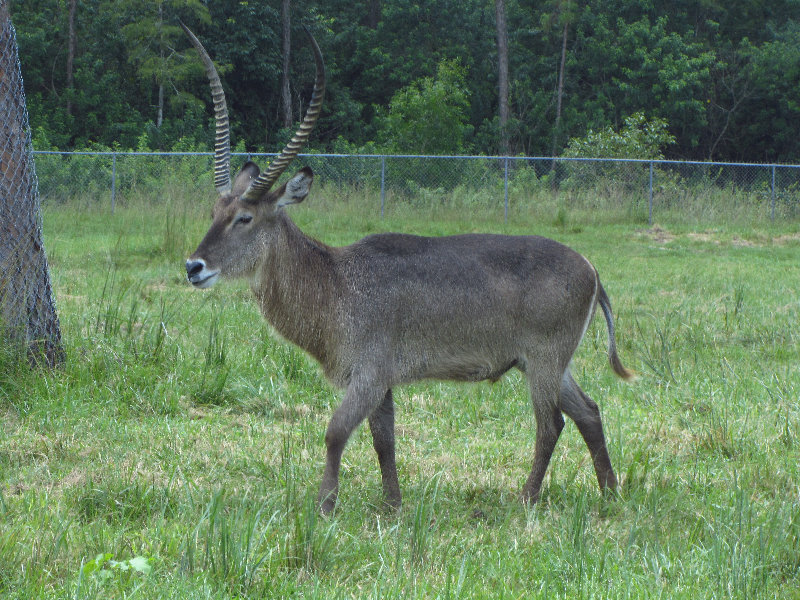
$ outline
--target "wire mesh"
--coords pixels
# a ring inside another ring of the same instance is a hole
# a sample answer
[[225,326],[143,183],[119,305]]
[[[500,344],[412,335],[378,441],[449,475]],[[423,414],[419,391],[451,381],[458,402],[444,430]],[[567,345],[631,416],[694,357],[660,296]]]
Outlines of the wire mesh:
[[[308,165],[315,171],[315,186],[324,186],[339,196],[350,197],[355,192],[375,198],[375,207],[408,206],[422,208],[455,207],[503,212],[529,210],[547,211],[578,210],[623,214],[639,221],[657,219],[690,221],[699,223],[772,219],[789,220],[800,218],[800,165],[584,158],[304,154],[297,157],[297,166]],[[211,153],[127,152],[36,152],[42,201],[56,203],[81,199],[83,204],[110,198],[113,207],[115,200],[146,196],[157,201],[171,185],[207,197],[212,170]],[[250,158],[265,167],[274,155],[235,153],[231,156],[234,171]]]
[[43,358],[51,365],[62,359],[60,331],[42,238],[38,191],[32,151],[32,146],[15,34],[6,3],[0,0],[0,131],[0,334],[5,339],[26,345],[34,360]]

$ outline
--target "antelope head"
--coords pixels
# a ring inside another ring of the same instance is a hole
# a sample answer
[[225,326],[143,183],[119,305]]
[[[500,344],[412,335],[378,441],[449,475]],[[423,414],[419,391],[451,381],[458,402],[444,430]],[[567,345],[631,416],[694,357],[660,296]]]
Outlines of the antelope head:
[[308,194],[313,180],[311,168],[305,167],[277,189],[270,189],[300,150],[308,138],[320,114],[325,87],[325,71],[321,52],[313,37],[306,29],[314,54],[316,69],[316,77],[311,100],[303,121],[292,139],[263,173],[254,162],[247,162],[231,183],[230,168],[230,136],[228,115],[223,88],[215,66],[199,40],[185,25],[181,24],[201,57],[209,80],[214,104],[216,127],[214,173],[214,182],[218,196],[212,212],[212,224],[196,250],[186,261],[186,269],[189,282],[197,288],[209,288],[222,276],[229,277],[246,276],[253,272],[272,236],[278,217],[284,206],[303,201]]

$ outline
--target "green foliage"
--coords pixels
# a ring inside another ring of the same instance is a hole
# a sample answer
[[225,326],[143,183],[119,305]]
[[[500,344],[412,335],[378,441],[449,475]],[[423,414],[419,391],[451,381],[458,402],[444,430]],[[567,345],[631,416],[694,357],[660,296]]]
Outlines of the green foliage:
[[[743,143],[750,143],[752,155],[771,161],[781,161],[783,156],[789,156],[795,162],[800,156],[800,136],[794,125],[800,118],[800,102],[797,91],[800,87],[800,22],[789,21],[775,33],[774,38],[758,46],[747,40],[743,40],[738,52],[746,62],[742,65],[733,65],[725,82],[730,86],[720,91],[728,92],[719,102],[727,109],[734,106],[737,110],[732,115],[733,123],[723,141],[724,147],[738,146]],[[770,123],[766,129],[770,136],[757,135],[758,130],[765,131],[765,123]],[[744,73],[737,73],[740,68]]]
[[540,17],[540,23],[542,30],[558,38],[565,26],[570,27],[578,17],[580,8],[579,3],[575,0],[549,0],[543,4],[544,10]]
[[446,60],[438,63],[435,77],[424,77],[403,88],[394,94],[391,100],[388,114],[381,120],[378,131],[378,138],[387,150],[398,153],[435,155],[440,154],[457,154],[465,151],[472,128],[466,121],[469,108],[469,94],[465,84],[466,71],[458,60]]
[[562,156],[571,158],[586,157],[632,159],[664,159],[663,148],[675,142],[675,138],[669,131],[668,123],[663,119],[657,118],[647,119],[643,113],[639,112],[625,118],[623,127],[617,132],[610,126],[596,132],[591,130],[582,138],[572,138]]
[[149,575],[153,569],[147,557],[138,556],[122,561],[113,560],[113,553],[102,553],[83,564],[80,570],[78,584],[75,594],[76,598],[84,597],[85,593],[93,592],[97,597],[114,596],[118,593],[124,594],[126,589],[131,588],[134,578]]
[[[538,3],[506,2],[511,79],[509,133],[514,152],[537,156],[559,154],[565,141],[610,127],[619,129],[625,117],[639,112],[668,121],[675,143],[664,150],[669,157],[756,161],[796,162],[800,156],[797,101],[800,6],[795,0],[670,3],[630,0],[618,2],[550,0]],[[9,0],[18,36],[31,123],[45,132],[50,148],[79,149],[95,146],[134,148],[143,132],[151,149],[170,149],[183,138],[206,150],[212,146],[211,105],[205,78],[189,44],[175,24],[178,17],[193,27],[220,68],[228,97],[234,142],[241,140],[249,151],[276,151],[292,134],[279,126],[277,85],[281,72],[281,17],[276,3],[232,0],[132,0],[81,0],[77,5],[74,87],[66,86],[67,3],[63,0]],[[493,3],[477,0],[412,3],[390,0],[355,3],[297,0],[292,3],[291,80],[295,118],[298,122],[311,93],[314,65],[300,25],[309,24],[325,55],[328,77],[325,108],[311,143],[318,149],[331,150],[345,142],[360,149],[370,144],[407,153],[498,153],[496,32]],[[559,132],[554,132],[556,95],[564,34],[567,42],[563,101]],[[158,123],[159,89],[163,92],[163,123]]]
[[570,102],[578,102],[580,108],[571,108],[576,118],[584,117],[587,129],[599,129],[609,124],[618,125],[626,115],[644,110],[665,119],[680,137],[682,147],[689,149],[699,143],[698,134],[705,129],[707,109],[704,94],[708,87],[711,67],[715,59],[713,52],[695,39],[694,33],[670,31],[667,16],[654,19],[646,15],[632,21],[601,11],[597,14],[592,7],[586,7],[580,20],[576,25],[576,35],[581,45],[585,45],[586,51],[582,57],[571,55],[569,69],[572,80],[597,82],[572,90]]
[[121,573],[134,572],[144,574],[148,574],[153,570],[147,558],[139,556],[123,561],[117,561],[113,560],[113,554],[108,553],[98,555],[93,559],[84,564],[81,570],[83,577],[94,576],[104,580],[113,577],[114,572]]
[[125,8],[136,13],[136,19],[122,27],[121,31],[127,48],[128,60],[135,66],[140,77],[163,85],[172,84],[178,86],[182,84],[189,74],[196,74],[200,66],[194,61],[187,61],[183,56],[175,54],[174,49],[185,35],[180,27],[173,21],[180,13],[192,15],[193,19],[208,23],[210,19],[207,7],[198,0],[130,0],[125,3]]
[[[600,131],[589,131],[585,137],[571,139],[564,153],[564,158],[582,158],[595,157],[617,159],[663,159],[663,149],[676,140],[669,132],[668,125],[663,119],[656,118],[648,120],[642,113],[636,113],[624,119],[624,125],[618,132],[609,126]],[[616,189],[626,192],[648,189],[647,180],[649,176],[649,165],[633,163],[567,161],[559,164],[561,177],[567,188],[602,190]]]

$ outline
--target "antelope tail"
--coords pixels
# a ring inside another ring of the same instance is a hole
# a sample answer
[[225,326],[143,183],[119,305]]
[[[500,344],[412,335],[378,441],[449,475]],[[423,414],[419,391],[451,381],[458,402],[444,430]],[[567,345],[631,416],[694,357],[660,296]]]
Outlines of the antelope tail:
[[608,329],[609,342],[608,343],[608,355],[610,364],[614,372],[623,379],[628,380],[635,378],[635,372],[627,369],[623,366],[617,352],[615,334],[615,329],[612,311],[610,301],[602,285],[598,280],[598,302],[604,314]]

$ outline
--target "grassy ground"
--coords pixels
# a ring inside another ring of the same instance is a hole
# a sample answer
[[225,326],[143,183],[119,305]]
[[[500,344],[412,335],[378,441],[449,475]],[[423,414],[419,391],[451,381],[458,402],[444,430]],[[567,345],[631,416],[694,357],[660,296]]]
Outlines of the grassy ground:
[[516,373],[493,385],[417,384],[396,391],[399,467],[405,505],[397,515],[380,510],[380,478],[368,430],[361,427],[345,451],[339,504],[333,518],[320,518],[313,506],[324,460],[324,426],[339,398],[305,354],[277,339],[261,320],[244,284],[232,282],[201,293],[186,285],[182,261],[204,233],[209,204],[189,205],[169,193],[152,205],[142,202],[121,206],[114,215],[62,205],[45,210],[46,241],[68,356],[63,370],[32,373],[10,353],[0,354],[0,594],[5,598],[650,598],[800,598],[800,338],[800,233],[796,223],[741,225],[677,222],[649,228],[636,215],[512,207],[508,226],[499,214],[456,207],[441,210],[390,208],[384,221],[356,195],[342,199],[323,189],[291,213],[308,234],[341,245],[374,231],[397,230],[435,235],[471,231],[537,233],[558,239],[582,252],[597,266],[615,309],[621,357],[641,375],[633,385],[615,379],[605,359],[606,334],[602,318],[593,323],[575,360],[573,373],[603,409],[610,451],[622,483],[619,498],[605,499],[598,492],[588,453],[575,427],[569,422],[556,449],[540,504],[528,510],[516,498],[532,460],[533,420],[524,384]]

